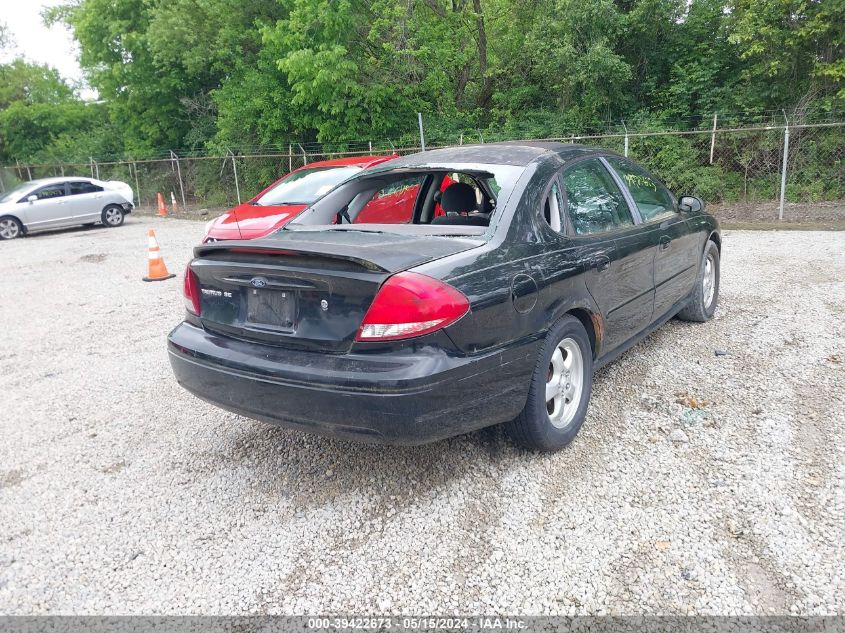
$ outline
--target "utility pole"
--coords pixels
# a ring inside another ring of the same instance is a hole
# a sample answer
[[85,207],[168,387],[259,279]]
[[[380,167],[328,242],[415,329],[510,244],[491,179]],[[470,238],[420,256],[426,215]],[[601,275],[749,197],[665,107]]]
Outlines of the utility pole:
[[625,132],[624,137],[624,155],[627,159],[629,152],[629,136],[627,128],[623,119],[622,124]]
[[422,116],[421,112],[418,112],[418,123],[419,127],[420,141],[421,151],[425,151],[425,142],[423,124]]
[[235,183],[237,199],[239,204],[241,204],[241,197],[239,188],[238,175],[235,154],[230,150],[228,150],[231,157],[232,161]]
[[789,143],[789,122],[785,112],[785,109],[783,112],[785,121],[784,136],[784,144],[780,192],[779,211],[779,220],[783,220],[785,200],[785,194],[787,174]]
[[714,160],[715,140],[716,138],[717,120],[717,113],[714,113],[713,122],[712,132],[711,136],[710,159],[709,161],[712,165]]
[[183,211],[187,211],[186,201],[184,187],[182,179],[180,163],[179,157],[171,149],[170,151],[171,159],[172,163],[175,163],[176,170],[180,188],[181,197],[183,205]]

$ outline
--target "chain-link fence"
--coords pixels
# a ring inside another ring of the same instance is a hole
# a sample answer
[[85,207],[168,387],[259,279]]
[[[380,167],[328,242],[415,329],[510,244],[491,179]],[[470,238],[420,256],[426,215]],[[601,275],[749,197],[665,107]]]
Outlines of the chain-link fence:
[[[779,202],[781,214],[785,202],[813,203],[845,200],[845,122],[820,124],[768,126],[690,131],[639,132],[630,130],[615,134],[560,137],[550,139],[605,147],[643,163],[663,179],[675,192],[698,195],[709,202]],[[99,179],[124,181],[134,188],[136,207],[154,208],[158,192],[182,210],[221,209],[249,199],[283,174],[307,164],[326,159],[373,154],[406,154],[420,151],[418,146],[395,147],[391,142],[335,145],[289,145],[286,149],[258,150],[220,155],[179,156],[172,152],[166,158],[139,160],[100,161],[72,164],[18,164],[0,169],[0,195],[22,181],[54,176],[91,176]],[[483,138],[475,134],[457,137],[453,143],[476,142]]]

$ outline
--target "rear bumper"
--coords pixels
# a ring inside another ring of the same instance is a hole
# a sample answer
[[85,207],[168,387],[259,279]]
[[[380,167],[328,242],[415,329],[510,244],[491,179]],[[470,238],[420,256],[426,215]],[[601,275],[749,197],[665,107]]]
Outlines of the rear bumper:
[[188,323],[181,323],[168,336],[169,357],[178,383],[198,397],[239,414],[286,427],[349,439],[407,445],[427,443],[512,419],[524,408],[530,378],[540,342],[532,341],[472,357],[451,355],[440,347],[422,345],[394,352],[331,354],[287,350],[216,335]]

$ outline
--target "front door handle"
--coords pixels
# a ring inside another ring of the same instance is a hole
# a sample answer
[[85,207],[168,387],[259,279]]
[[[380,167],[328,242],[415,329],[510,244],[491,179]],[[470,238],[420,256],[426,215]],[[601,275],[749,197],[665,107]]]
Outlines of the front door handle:
[[603,272],[609,269],[611,262],[608,256],[598,256],[593,259],[591,263],[594,268],[599,272]]
[[671,242],[672,241],[670,237],[666,236],[662,236],[659,241],[660,250],[666,250],[670,248]]

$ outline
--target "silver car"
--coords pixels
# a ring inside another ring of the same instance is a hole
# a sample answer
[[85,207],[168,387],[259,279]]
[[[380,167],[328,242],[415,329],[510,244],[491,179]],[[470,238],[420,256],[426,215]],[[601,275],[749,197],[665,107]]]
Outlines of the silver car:
[[116,227],[123,224],[125,215],[133,209],[133,190],[126,183],[115,181],[105,182],[89,178],[62,178],[35,179],[0,195],[0,239],[6,240],[15,238],[33,231],[61,228],[70,226],[100,223],[107,227]]

